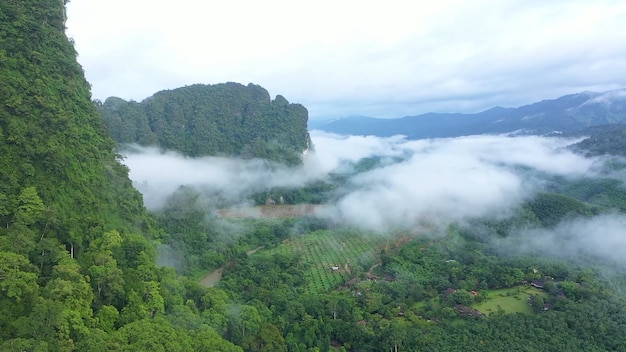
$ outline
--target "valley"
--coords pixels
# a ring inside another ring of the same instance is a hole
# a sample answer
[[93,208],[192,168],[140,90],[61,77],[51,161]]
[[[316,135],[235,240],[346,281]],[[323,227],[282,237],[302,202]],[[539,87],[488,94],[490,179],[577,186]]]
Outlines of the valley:
[[[351,63],[359,79],[344,96],[332,90],[348,81],[350,70],[329,69],[331,64],[362,61],[340,53],[315,51],[316,37],[289,38],[301,25],[313,34],[326,31],[301,21],[316,17],[299,10],[288,18],[267,3],[253,9],[237,6],[236,21],[215,10],[184,13],[190,4],[171,6],[159,17],[159,2],[95,9],[97,34],[124,35],[119,39],[78,41],[66,35],[68,0],[0,1],[0,351],[310,352],[405,351],[626,351],[626,130],[624,89],[571,94],[514,108],[495,107],[479,113],[435,113],[384,121],[362,117],[337,121],[324,132],[310,128],[309,109],[255,83],[184,84],[205,67],[217,74],[274,44],[290,63],[273,70],[268,56],[234,77],[243,79],[259,71],[268,87],[285,89],[292,99],[311,102],[313,112],[332,100],[345,111],[366,96],[370,111],[423,104],[442,99],[435,94],[451,91],[450,110],[490,94],[470,88],[476,77],[415,75],[429,87],[383,97],[395,84],[369,84],[368,73],[388,78],[387,69],[428,59],[431,55],[397,55],[370,68]],[[164,65],[150,71],[150,82],[164,87],[140,101],[114,96],[97,100],[77,52],[87,61],[102,60],[95,78],[127,76],[127,93],[146,83],[134,75],[154,60],[181,58],[192,60],[178,66]],[[389,47],[363,37],[364,58],[380,57]],[[501,98],[509,84],[491,77],[485,86],[498,88],[477,107]],[[194,45],[193,53],[168,49],[168,55],[154,55],[171,43]],[[290,55],[295,50],[322,61],[308,68]],[[135,37],[119,26],[128,17],[145,34]],[[184,36],[170,34],[195,22],[203,27]],[[422,19],[412,17],[399,25],[428,24],[429,13]],[[280,15],[279,21],[259,15],[265,7]],[[140,25],[151,18],[158,25],[152,33]],[[352,41],[330,31],[338,44],[350,46]],[[289,89],[275,84],[273,77],[289,78]],[[579,49],[553,56],[578,59]],[[464,52],[472,53],[471,41],[461,36]],[[366,3],[347,7],[351,18]],[[224,52],[235,56],[223,61],[210,61]],[[605,22],[604,16],[597,16],[605,28],[625,21]],[[180,67],[194,71],[183,77],[175,73]],[[596,87],[624,87],[623,83],[604,83]],[[557,89],[591,86],[589,81]],[[119,55],[140,48],[141,55]],[[369,21],[366,29],[375,29],[379,21]],[[317,92],[301,96],[311,84]],[[121,57],[123,66],[108,66]],[[545,20],[563,12],[553,9]],[[172,25],[183,18],[186,26]]]

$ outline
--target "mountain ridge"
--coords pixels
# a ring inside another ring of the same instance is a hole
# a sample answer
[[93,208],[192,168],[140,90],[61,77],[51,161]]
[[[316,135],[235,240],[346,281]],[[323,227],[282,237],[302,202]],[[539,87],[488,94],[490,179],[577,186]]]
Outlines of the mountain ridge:
[[129,144],[134,143],[145,146],[154,146],[177,151],[191,157],[217,155],[267,159],[291,164],[299,164],[302,153],[311,146],[307,129],[308,111],[304,106],[288,102],[282,95],[278,95],[272,100],[268,91],[258,85],[228,82],[210,85],[198,84],[158,92],[140,102],[128,101],[115,97],[108,97],[104,103],[95,103],[103,117],[111,136],[120,144]]
[[395,119],[383,119],[363,116],[338,119],[322,124],[316,124],[316,128],[323,131],[341,134],[372,135],[383,137],[401,134],[410,139],[454,137],[467,135],[515,133],[524,134],[548,134],[556,131],[567,132],[598,125],[626,123],[626,89],[602,92],[584,92],[567,95],[554,99],[548,99],[514,108],[509,108],[497,106],[478,113],[435,113],[431,112],[413,116],[406,116]]

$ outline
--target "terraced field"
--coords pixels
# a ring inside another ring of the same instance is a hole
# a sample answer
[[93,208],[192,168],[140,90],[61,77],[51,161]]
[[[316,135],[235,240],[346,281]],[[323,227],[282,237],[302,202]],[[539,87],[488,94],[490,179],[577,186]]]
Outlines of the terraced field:
[[384,239],[364,236],[356,232],[337,232],[325,230],[321,230],[287,240],[277,247],[263,252],[267,254],[279,253],[291,256],[300,256],[302,263],[305,267],[305,273],[308,283],[308,291],[315,293],[327,292],[344,284],[357,274],[365,272],[378,261],[378,256],[381,247],[384,243]]

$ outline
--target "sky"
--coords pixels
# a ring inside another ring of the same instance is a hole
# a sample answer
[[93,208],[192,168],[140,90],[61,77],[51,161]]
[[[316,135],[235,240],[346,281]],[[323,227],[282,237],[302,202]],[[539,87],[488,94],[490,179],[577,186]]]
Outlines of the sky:
[[556,0],[523,0],[353,1],[234,0],[229,1],[181,0],[72,0],[67,6],[67,35],[74,40],[81,64],[92,87],[93,98],[103,100],[110,96],[140,101],[159,91],[198,83],[213,84],[225,82],[254,83],[265,87],[272,96],[283,95],[288,101],[306,106],[311,120],[359,115],[389,118],[432,112],[478,112],[494,106],[514,107],[583,91],[603,91],[626,88],[626,1]]

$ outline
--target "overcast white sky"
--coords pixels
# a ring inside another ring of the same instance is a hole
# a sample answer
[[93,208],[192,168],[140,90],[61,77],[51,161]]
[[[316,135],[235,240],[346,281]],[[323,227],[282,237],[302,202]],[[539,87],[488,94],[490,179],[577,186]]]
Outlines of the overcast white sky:
[[626,1],[522,0],[352,1],[240,0],[218,1],[194,0],[72,0],[68,5],[67,35],[73,38],[88,80],[92,85],[93,98],[104,100],[111,95],[140,101],[158,91],[197,83],[212,84],[230,81],[260,84],[274,96],[280,93],[291,102],[300,103],[309,109],[310,118],[362,115],[381,117],[399,117],[427,112],[477,112],[493,106],[516,106],[587,90],[602,91],[626,87]]

